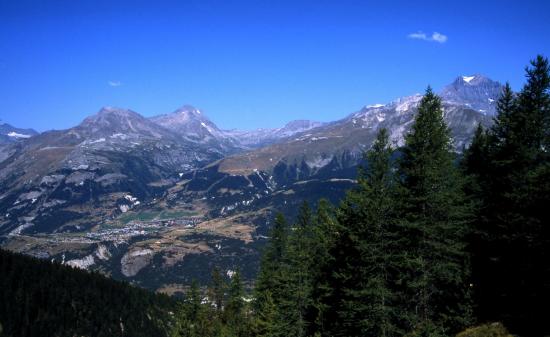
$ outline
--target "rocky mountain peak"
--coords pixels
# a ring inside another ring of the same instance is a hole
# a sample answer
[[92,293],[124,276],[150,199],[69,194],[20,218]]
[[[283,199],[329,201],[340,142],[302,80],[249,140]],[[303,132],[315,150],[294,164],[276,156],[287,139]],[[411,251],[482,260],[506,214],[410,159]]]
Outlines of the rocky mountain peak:
[[121,108],[112,106],[104,106],[99,110],[98,114],[105,113],[114,113],[122,111],[127,111],[128,109]]
[[23,129],[15,127],[11,125],[0,120],[0,144],[4,144],[13,142],[19,140],[26,139],[38,134],[38,132],[32,129]]
[[503,87],[500,83],[480,74],[475,74],[473,75],[465,75],[457,77],[454,82],[444,87],[440,94],[444,101],[453,104],[465,105],[473,109],[486,115],[495,115],[496,103],[502,91]]
[[480,74],[475,74],[471,75],[463,75],[456,78],[455,82],[458,86],[458,84],[474,86],[472,85],[481,85],[485,83],[489,83],[493,82],[492,80],[485,76]]
[[186,114],[201,115],[201,111],[193,106],[191,105],[186,104],[174,111],[173,113],[178,114]]
[[107,106],[100,109],[99,112],[94,115],[87,117],[77,128],[80,130],[90,134],[102,136],[104,135],[109,136],[116,133],[131,134],[138,134],[152,136],[158,139],[165,132],[156,125],[145,118],[136,112],[128,109]]
[[184,105],[171,113],[151,117],[152,121],[162,126],[175,130],[194,124],[202,122],[213,125],[213,123],[198,109],[190,105]]

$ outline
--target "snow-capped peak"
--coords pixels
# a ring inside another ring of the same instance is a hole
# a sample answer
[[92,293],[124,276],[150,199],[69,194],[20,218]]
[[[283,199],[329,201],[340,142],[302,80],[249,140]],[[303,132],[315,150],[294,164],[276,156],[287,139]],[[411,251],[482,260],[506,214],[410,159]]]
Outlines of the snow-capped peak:
[[367,105],[367,108],[378,108],[386,106],[383,104],[379,104],[379,103],[377,104]]
[[15,132],[12,131],[7,134],[7,136],[17,138],[29,138],[32,136],[30,135],[22,134]]
[[469,83],[476,77],[474,76],[462,76],[463,81],[467,83]]

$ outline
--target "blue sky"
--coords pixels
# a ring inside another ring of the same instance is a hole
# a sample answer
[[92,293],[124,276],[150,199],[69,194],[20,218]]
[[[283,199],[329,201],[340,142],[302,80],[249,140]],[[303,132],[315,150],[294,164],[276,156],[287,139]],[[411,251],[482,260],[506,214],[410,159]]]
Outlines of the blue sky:
[[429,84],[438,89],[460,75],[482,73],[496,80],[509,82],[518,90],[524,79],[524,67],[538,52],[550,57],[550,1],[345,1],[260,1],[138,1],[64,0],[54,1],[0,0],[0,119],[20,127],[31,127],[40,130],[69,128],[106,105],[129,108],[146,116],[170,112],[185,104],[191,104],[201,109],[221,128],[277,127],[292,119],[310,119],[328,121],[340,118],[368,104],[388,102],[397,97],[420,92]]

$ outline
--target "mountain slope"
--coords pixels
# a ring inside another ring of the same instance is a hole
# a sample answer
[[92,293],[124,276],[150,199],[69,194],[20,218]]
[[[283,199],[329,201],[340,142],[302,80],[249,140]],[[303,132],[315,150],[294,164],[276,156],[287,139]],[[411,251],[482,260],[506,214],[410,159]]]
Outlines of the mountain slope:
[[[257,170],[273,172],[274,168],[281,165],[301,165],[311,172],[315,172],[343,156],[347,156],[352,162],[346,163],[339,163],[344,167],[356,165],[362,154],[371,144],[379,128],[388,128],[391,139],[395,146],[402,146],[404,137],[414,119],[422,95],[414,95],[398,99],[388,104],[382,105],[367,106],[343,119],[313,129],[309,131],[296,134],[293,138],[252,151],[224,158],[219,164],[221,171],[231,173],[247,173]],[[453,83],[444,89],[443,107],[446,121],[451,129],[455,148],[459,151],[469,142],[478,123],[488,126],[491,122],[491,115],[472,108],[481,106],[489,109],[484,102],[496,101],[501,89],[492,89],[487,99],[485,92],[486,80],[476,82],[472,80],[468,87],[457,89]],[[484,92],[480,97],[479,92]]]
[[176,303],[169,298],[115,281],[98,274],[94,274],[22,255],[8,252],[0,249],[0,312],[0,325],[3,329],[1,336],[167,336],[171,322],[170,312],[176,308]]
[[3,151],[8,153],[0,164],[0,233],[71,231],[91,227],[133,207],[140,203],[163,193],[163,188],[177,172],[185,172],[222,157],[225,153],[182,138],[170,131],[129,110],[104,108],[95,115],[87,118],[79,125],[68,130],[47,132],[12,145]]
[[5,123],[0,120],[0,144],[6,144],[14,142],[18,140],[25,139],[29,138],[38,134],[38,132],[32,129],[24,129],[13,127],[12,125]]

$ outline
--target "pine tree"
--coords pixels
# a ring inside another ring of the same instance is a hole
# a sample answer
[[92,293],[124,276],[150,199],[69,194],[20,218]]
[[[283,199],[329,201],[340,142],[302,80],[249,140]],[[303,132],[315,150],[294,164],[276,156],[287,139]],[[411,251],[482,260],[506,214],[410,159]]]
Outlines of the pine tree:
[[542,335],[544,331],[542,314],[535,308],[550,300],[550,285],[544,281],[550,277],[550,269],[546,261],[550,257],[549,244],[550,237],[548,225],[550,221],[546,208],[550,201],[548,196],[550,191],[549,184],[550,173],[548,157],[548,115],[550,111],[550,71],[547,59],[539,55],[526,70],[527,82],[519,94],[515,95],[507,84],[497,106],[497,116],[487,138],[487,164],[483,167],[477,167],[471,163],[466,164],[472,174],[476,175],[480,183],[483,207],[478,212],[474,241],[479,248],[474,253],[474,283],[479,306],[478,315],[481,319],[501,320],[513,330],[527,334]]
[[306,201],[301,206],[298,213],[297,220],[292,229],[289,239],[284,275],[283,292],[279,300],[281,322],[285,325],[281,328],[285,336],[294,336],[298,337],[306,335],[311,323],[308,315],[313,306],[311,294],[312,276],[311,270],[314,257],[311,253],[313,234],[313,227],[311,211]]
[[187,337],[212,336],[211,328],[210,315],[209,311],[210,306],[202,304],[202,300],[198,284],[194,279],[184,301],[177,311],[176,322],[171,335],[174,337]]
[[269,291],[266,291],[258,295],[262,298],[257,299],[257,306],[255,311],[254,320],[252,326],[253,331],[253,335],[257,337],[272,337],[279,336],[278,332],[277,321],[277,308]]
[[318,203],[316,213],[314,219],[314,227],[313,242],[311,250],[311,254],[316,258],[311,260],[315,265],[311,268],[312,290],[312,305],[309,318],[310,326],[309,335],[326,335],[327,329],[325,325],[325,315],[329,307],[329,299],[332,293],[332,288],[328,281],[333,270],[334,262],[330,253],[336,243],[338,234],[337,225],[333,207],[326,199],[321,199]]
[[465,238],[468,229],[467,222],[468,216],[463,195],[461,179],[455,166],[449,129],[445,123],[440,99],[429,87],[420,103],[415,121],[410,132],[406,137],[402,158],[399,162],[400,192],[399,208],[401,213],[397,222],[399,238],[397,242],[399,250],[396,279],[398,280],[400,315],[404,320],[403,326],[415,336],[427,335],[431,336],[444,335],[449,332],[457,331],[468,322],[469,310],[468,291],[469,277]]
[[483,188],[479,185],[485,182],[488,174],[489,166],[489,151],[488,147],[489,141],[489,136],[486,129],[485,130],[481,124],[479,124],[475,132],[471,143],[468,148],[464,150],[463,158],[460,164],[464,175],[468,178],[467,187],[469,190],[468,195],[475,196],[477,203],[484,197],[481,195]]
[[246,335],[250,328],[247,318],[246,312],[247,310],[244,298],[245,294],[239,271],[236,271],[232,276],[228,291],[228,295],[227,304],[224,311],[225,322],[227,324],[232,336],[242,337]]
[[208,293],[209,299],[213,304],[217,312],[218,316],[221,316],[222,311],[224,306],[225,294],[227,286],[226,282],[218,267],[214,267],[212,271],[211,278],[211,282],[210,287]]
[[331,247],[332,273],[329,277],[333,292],[326,300],[328,308],[325,319],[328,331],[327,335],[342,336],[389,336],[394,335],[391,304],[392,296],[389,286],[389,272],[391,264],[391,233],[393,205],[393,188],[394,182],[391,166],[391,156],[393,151],[390,146],[387,130],[381,129],[372,148],[367,154],[368,169],[360,171],[358,188],[348,193],[338,212],[338,235],[335,244]]
[[264,298],[261,294],[267,291],[275,298],[280,295],[282,283],[282,268],[284,264],[288,243],[288,225],[283,215],[279,213],[276,216],[273,228],[270,233],[270,238],[263,252],[259,274],[256,283],[255,290],[257,294],[255,297],[259,299]]
[[254,291],[254,311],[257,317],[262,317],[254,323],[258,324],[255,329],[263,332],[268,335],[272,333],[278,336],[284,336],[284,332],[281,311],[281,300],[285,296],[284,289],[287,276],[286,272],[287,270],[288,231],[288,225],[283,215],[279,213],[276,215],[274,225],[270,233],[270,238],[263,251],[260,269],[257,279]]

